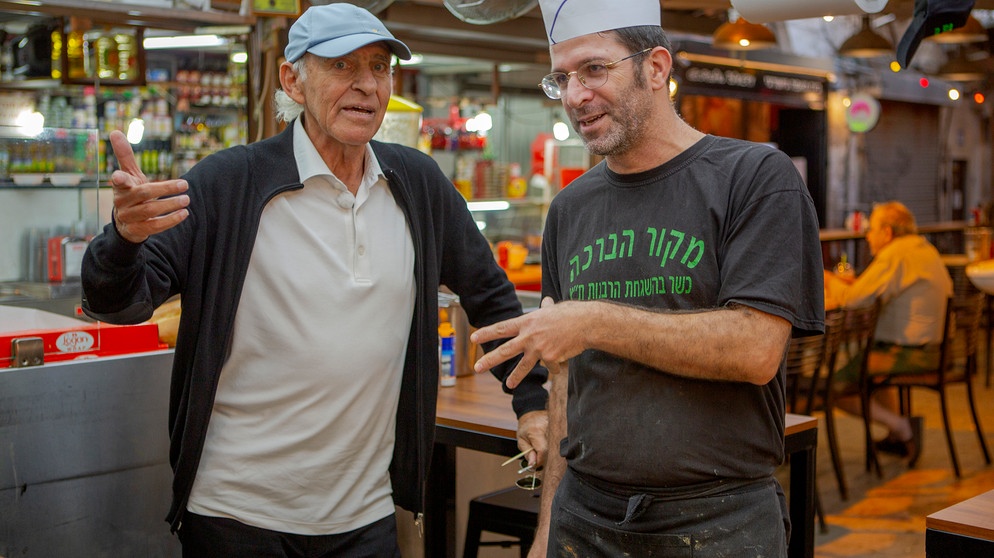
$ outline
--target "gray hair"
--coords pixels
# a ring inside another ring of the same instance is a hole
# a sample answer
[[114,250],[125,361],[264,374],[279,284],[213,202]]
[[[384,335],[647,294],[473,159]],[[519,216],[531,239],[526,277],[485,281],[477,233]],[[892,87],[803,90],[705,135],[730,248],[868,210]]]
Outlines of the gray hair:
[[609,32],[614,34],[619,42],[633,52],[640,52],[635,58],[633,78],[638,86],[644,86],[645,82],[644,70],[641,64],[636,63],[642,60],[644,55],[641,51],[658,46],[665,48],[672,54],[673,50],[670,42],[665,32],[660,26],[652,25],[644,25],[616,29]]
[[[289,123],[296,119],[304,111],[304,106],[291,98],[286,92],[281,89],[276,89],[274,96],[274,105],[275,115],[278,121]],[[293,71],[298,75],[298,79],[302,82],[306,81],[306,67],[305,60],[309,57],[306,55],[292,63]]]
[[893,200],[874,204],[872,212],[878,214],[882,225],[891,228],[894,237],[917,234],[917,225],[916,220],[912,212],[903,203]]

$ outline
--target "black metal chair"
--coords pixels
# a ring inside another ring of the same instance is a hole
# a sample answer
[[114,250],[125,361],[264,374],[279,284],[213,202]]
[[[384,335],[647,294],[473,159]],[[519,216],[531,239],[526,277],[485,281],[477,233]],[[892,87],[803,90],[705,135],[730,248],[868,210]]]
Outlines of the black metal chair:
[[[500,546],[504,547],[519,546],[521,558],[526,558],[533,541],[537,524],[542,489],[524,490],[515,486],[493,492],[474,498],[470,501],[463,558],[476,558],[480,546]],[[481,535],[484,531],[515,537],[516,541],[495,541],[481,542]]]
[[789,412],[809,415],[821,409],[823,404],[823,392],[827,379],[827,373],[823,374],[832,352],[836,350],[842,334],[844,314],[840,308],[825,312],[825,334],[791,339],[786,358],[787,402]]
[[[788,412],[810,415],[814,412],[821,409],[822,393],[824,382],[822,371],[826,364],[830,346],[833,346],[840,333],[843,315],[840,310],[826,312],[825,321],[825,334],[792,338],[789,343],[785,359],[787,403]],[[816,485],[815,494],[816,515],[822,532],[828,532],[818,490]],[[845,500],[846,496],[840,484],[840,494]]]
[[[938,368],[933,371],[892,372],[887,374],[869,375],[865,378],[864,396],[866,401],[877,390],[892,387],[898,388],[901,411],[905,416],[911,416],[911,390],[916,387],[929,389],[938,393],[946,438],[954,471],[957,478],[961,477],[961,469],[955,447],[950,423],[946,387],[959,383],[965,384],[969,406],[980,446],[986,463],[990,465],[991,459],[976,409],[972,378],[977,373],[977,349],[979,342],[980,323],[984,307],[984,292],[957,289],[957,293],[948,301]],[[873,461],[877,462],[875,452],[870,442],[868,449]],[[866,419],[866,430],[869,435],[869,419]]]
[[[875,332],[880,310],[879,300],[872,303],[856,307],[844,308],[838,337],[830,341],[827,368],[828,373],[826,385],[824,389],[824,405],[826,421],[826,432],[840,493],[845,500],[849,496],[838,445],[837,432],[834,414],[836,393],[835,382],[835,375],[839,367],[848,363],[853,359],[857,359],[861,374],[867,369],[870,350],[873,344]],[[872,444],[868,437],[867,444]]]
[[[827,399],[825,391],[829,381],[828,362],[838,347],[843,331],[844,312],[840,309],[826,311],[825,319],[825,334],[819,335],[791,339],[785,360],[786,376],[787,405],[790,412],[811,415],[815,412],[824,410]],[[831,439],[829,447],[836,470],[837,478],[842,479],[841,462],[837,453],[837,442]],[[840,480],[839,485],[840,496],[845,499],[849,498],[844,480]],[[819,500],[816,505],[822,530],[826,529]]]

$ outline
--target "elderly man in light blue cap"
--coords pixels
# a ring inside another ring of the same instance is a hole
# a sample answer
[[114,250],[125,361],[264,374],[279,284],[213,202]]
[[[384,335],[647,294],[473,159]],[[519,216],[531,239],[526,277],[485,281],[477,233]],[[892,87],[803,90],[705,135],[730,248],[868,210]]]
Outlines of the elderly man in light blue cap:
[[764,145],[705,135],[683,122],[669,98],[669,81],[674,61],[661,21],[659,0],[540,0],[550,44],[552,70],[540,84],[548,97],[558,100],[589,151],[605,158],[556,195],[548,211],[542,249],[543,306],[538,311],[475,332],[477,342],[513,336],[499,351],[485,355],[477,365],[482,370],[518,354],[525,355],[508,383],[527,377],[530,364],[543,360],[552,374],[549,409],[550,436],[539,528],[530,556],[617,557],[621,556],[784,557],[790,528],[781,488],[773,474],[784,458],[784,355],[790,335],[815,335],[823,329],[822,263],[815,206],[791,160],[782,152]]
[[[395,504],[414,512],[420,521],[433,442],[438,376],[438,289],[442,283],[458,295],[471,323],[480,327],[522,314],[519,301],[457,190],[429,157],[408,147],[371,141],[385,115],[392,87],[391,55],[409,59],[410,50],[367,11],[344,2],[309,8],[290,28],[277,98],[279,115],[290,123],[278,136],[210,155],[179,180],[146,183],[122,134],[110,137],[123,170],[113,173],[114,221],[92,242],[83,267],[84,308],[89,315],[113,323],[144,321],[158,305],[178,293],[182,298],[182,315],[176,346],[170,420],[174,499],[167,519],[182,541],[184,558],[333,557],[398,557]],[[543,453],[546,394],[541,370],[530,384],[516,388],[512,402],[520,419],[521,446]],[[505,366],[492,370],[501,381],[512,368]]]

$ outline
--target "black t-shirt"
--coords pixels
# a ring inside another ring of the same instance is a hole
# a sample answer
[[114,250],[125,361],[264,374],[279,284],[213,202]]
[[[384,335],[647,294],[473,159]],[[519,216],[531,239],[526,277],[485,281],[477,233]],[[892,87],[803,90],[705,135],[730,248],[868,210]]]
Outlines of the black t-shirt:
[[[557,301],[607,299],[636,306],[672,310],[714,309],[736,302],[789,320],[796,336],[817,333],[823,329],[822,263],[817,218],[809,193],[790,159],[779,150],[760,144],[709,136],[658,168],[631,175],[614,174],[602,162],[559,193],[549,210],[543,244],[543,292]],[[688,379],[590,349],[571,360],[568,411],[568,440],[561,449],[575,470],[620,485],[666,489],[728,479],[754,479],[769,476],[783,460],[784,408],[783,369],[768,385]]]

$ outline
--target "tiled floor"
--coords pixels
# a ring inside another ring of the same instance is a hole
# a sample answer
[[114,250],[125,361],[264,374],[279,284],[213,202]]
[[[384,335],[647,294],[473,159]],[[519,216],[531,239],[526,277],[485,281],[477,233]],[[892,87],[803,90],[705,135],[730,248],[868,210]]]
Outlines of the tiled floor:
[[[818,485],[829,531],[817,534],[815,556],[821,558],[861,557],[886,558],[917,558],[925,556],[925,517],[938,510],[994,488],[994,466],[985,464],[969,413],[964,385],[950,388],[949,396],[956,446],[963,474],[962,478],[955,479],[942,426],[938,394],[925,390],[915,390],[913,402],[914,414],[925,416],[923,453],[915,469],[908,469],[906,462],[894,457],[882,456],[883,479],[865,471],[862,421],[839,412],[837,416],[840,444],[850,491],[848,502],[840,499],[824,435],[824,429],[820,428],[818,456]],[[975,395],[989,449],[994,450],[994,388],[986,388],[982,378],[975,380]]]

